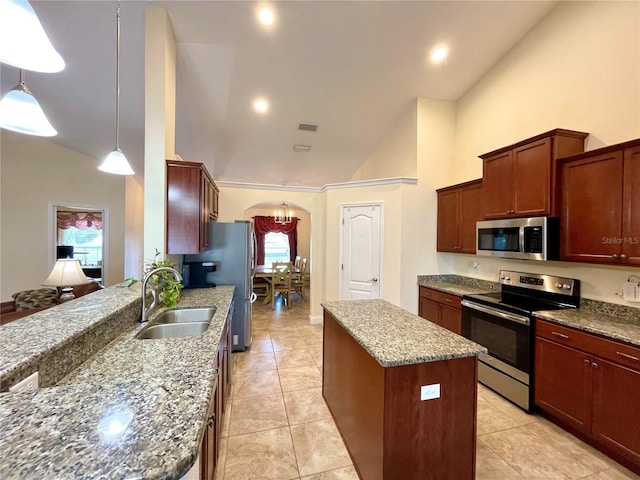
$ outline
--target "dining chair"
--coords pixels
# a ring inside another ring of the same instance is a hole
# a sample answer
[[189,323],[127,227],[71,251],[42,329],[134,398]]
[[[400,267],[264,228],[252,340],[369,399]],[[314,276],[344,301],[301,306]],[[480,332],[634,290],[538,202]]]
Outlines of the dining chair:
[[270,298],[272,309],[275,309],[275,297],[278,292],[281,297],[286,303],[288,308],[291,308],[292,274],[293,267],[291,262],[274,262],[272,265],[272,276],[266,279],[270,282]]
[[297,255],[295,258],[294,263],[294,268],[297,270],[299,270],[301,265],[301,256]]
[[295,275],[292,280],[292,290],[302,298],[304,298],[304,289],[309,286],[309,278],[307,260],[306,258],[303,258],[300,263],[301,263],[299,270]]

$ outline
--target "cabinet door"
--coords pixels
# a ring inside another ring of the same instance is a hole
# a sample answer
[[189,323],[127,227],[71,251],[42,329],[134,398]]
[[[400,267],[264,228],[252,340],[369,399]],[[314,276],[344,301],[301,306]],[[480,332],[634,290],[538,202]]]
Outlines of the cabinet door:
[[577,350],[563,346],[540,337],[536,337],[535,344],[535,356],[534,401],[537,406],[560,420],[583,432],[588,432],[590,428],[591,410],[591,357]]
[[437,324],[439,323],[439,304],[425,297],[421,296],[420,299],[419,312],[419,316]]
[[640,147],[635,147],[624,151],[624,161],[623,212],[622,226],[623,230],[622,235],[623,239],[621,257],[621,264],[629,264],[640,265]]
[[462,335],[462,318],[461,311],[453,308],[442,305],[440,309],[439,325],[459,335]]
[[437,234],[437,251],[442,252],[457,252],[459,248],[459,220],[460,216],[459,205],[459,189],[456,188],[438,192]]
[[597,263],[618,263],[621,249],[620,241],[622,233],[622,203],[623,163],[622,152],[618,151],[562,164],[562,186],[563,196],[561,220],[562,229],[561,260]]
[[216,414],[218,399],[217,391],[213,391],[209,407],[207,412],[207,416],[201,451],[201,479],[206,480],[214,480],[217,461],[217,452],[219,445],[219,441],[216,436],[216,429],[217,421]]
[[459,247],[458,252],[463,253],[476,254],[476,222],[482,219],[484,215],[484,206],[483,187],[481,181],[476,184],[463,187],[460,192],[460,218]]
[[167,205],[166,246],[168,254],[199,253],[201,241],[199,228],[201,219],[199,207],[201,199],[200,184],[200,169],[187,166],[179,166],[167,165]]
[[514,213],[513,204],[513,190],[514,186],[513,177],[513,158],[512,151],[508,151],[483,160],[483,174],[485,206],[485,218],[503,218]]
[[547,138],[536,142],[513,149],[513,162],[514,182],[513,186],[515,190],[514,205],[515,215],[526,217],[535,216],[543,216],[549,214],[551,155],[551,139]]
[[592,432],[597,439],[612,448],[620,451],[637,465],[640,465],[640,413],[638,392],[640,392],[640,372],[599,358],[595,356],[593,372],[593,407]]

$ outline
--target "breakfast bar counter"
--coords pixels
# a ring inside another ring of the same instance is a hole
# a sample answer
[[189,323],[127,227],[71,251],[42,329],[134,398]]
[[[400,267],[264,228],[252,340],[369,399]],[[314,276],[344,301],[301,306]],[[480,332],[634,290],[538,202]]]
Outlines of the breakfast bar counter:
[[[34,392],[0,393],[0,479],[39,478],[85,479],[154,478],[180,479],[191,468],[199,454],[210,400],[218,379],[213,366],[233,296],[234,286],[220,286],[214,289],[185,290],[178,307],[217,307],[210,326],[201,336],[150,340],[137,339],[136,334],[148,326],[129,319],[119,335],[104,342],[101,349],[51,386]],[[64,314],[74,307],[69,304],[47,310],[47,315],[34,320],[27,317],[2,327],[0,331],[3,340],[10,339],[14,349],[19,333],[41,329],[39,335],[46,335],[46,328],[64,321]],[[103,303],[103,311],[93,313],[94,320],[107,312],[109,301],[119,308],[128,305],[139,313],[140,290],[137,286],[122,289],[114,287],[95,293]],[[24,364],[35,363],[56,346],[42,342],[44,350],[24,356],[17,365],[4,365],[5,381]],[[74,343],[93,341],[74,327]],[[88,295],[74,301],[80,313],[91,300]],[[150,323],[166,309],[157,307],[150,318]],[[71,314],[66,321],[73,322],[75,317]],[[51,336],[64,343],[55,332]]]
[[487,352],[485,348],[383,300],[324,302],[323,395],[347,447],[361,480],[417,480],[427,478],[472,480],[475,476],[476,409],[477,387],[477,355]]

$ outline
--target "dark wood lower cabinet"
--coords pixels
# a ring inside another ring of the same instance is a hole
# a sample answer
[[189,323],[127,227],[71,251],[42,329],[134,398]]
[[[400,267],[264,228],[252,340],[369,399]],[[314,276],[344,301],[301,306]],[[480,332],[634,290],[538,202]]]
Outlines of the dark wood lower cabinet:
[[[473,357],[390,367],[382,367],[328,312],[324,313],[323,378],[323,395],[347,447],[361,480],[471,480],[475,478],[477,359]],[[423,402],[420,397],[421,385],[441,384],[440,397]]]
[[221,442],[222,420],[226,410],[226,406],[231,385],[231,364],[230,341],[231,310],[224,327],[218,347],[214,368],[217,372],[217,383],[212,393],[209,407],[207,412],[205,429],[200,451],[200,480],[215,480],[216,474],[217,461]]
[[539,320],[536,324],[535,357],[535,384],[534,391],[535,405],[544,415],[580,438],[599,449],[636,473],[640,475],[640,410],[639,406],[640,380],[640,348],[592,335],[585,332]]
[[457,296],[422,286],[419,286],[419,316],[428,320],[459,335],[462,335],[462,325],[461,298]]

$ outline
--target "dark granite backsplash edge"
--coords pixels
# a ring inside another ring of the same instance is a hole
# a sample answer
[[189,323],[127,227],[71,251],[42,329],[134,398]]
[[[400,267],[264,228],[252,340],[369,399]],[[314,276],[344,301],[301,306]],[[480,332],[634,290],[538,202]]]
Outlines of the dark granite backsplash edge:
[[465,285],[486,289],[489,291],[500,291],[500,284],[496,282],[453,274],[443,274],[441,275],[418,275],[418,282],[423,281],[450,283]]

